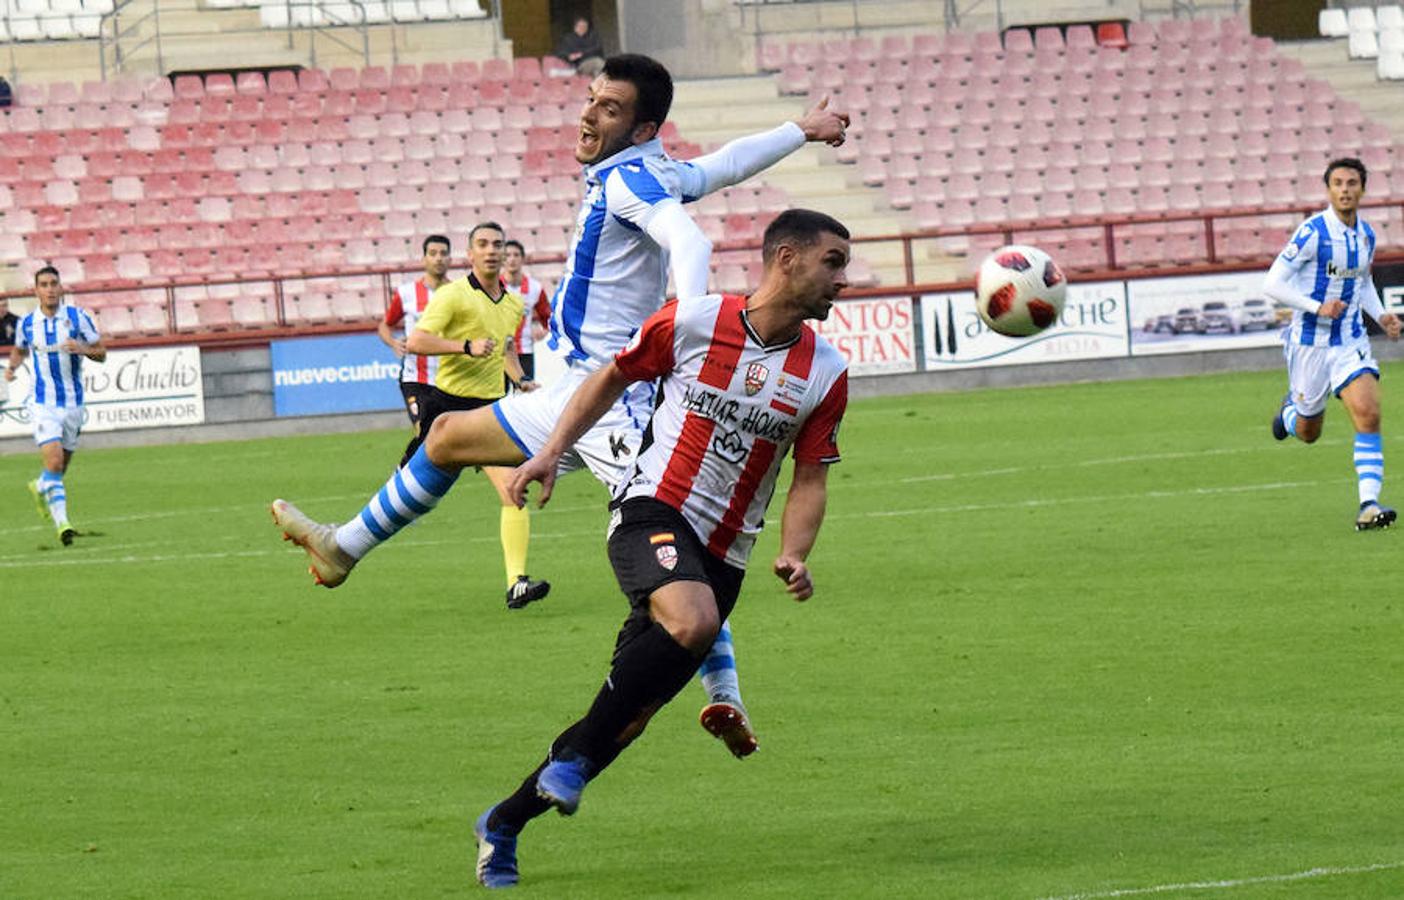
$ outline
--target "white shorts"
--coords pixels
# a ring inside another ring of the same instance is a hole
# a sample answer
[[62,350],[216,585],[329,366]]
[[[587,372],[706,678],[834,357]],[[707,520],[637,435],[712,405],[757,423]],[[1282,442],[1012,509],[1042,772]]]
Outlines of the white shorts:
[[31,413],[34,426],[34,436],[36,445],[42,445],[59,440],[63,449],[71,452],[77,449],[79,436],[86,414],[82,407],[53,407],[45,405],[31,404]]
[[[637,383],[630,386],[620,398],[562,459],[558,472],[563,474],[586,466],[612,492],[632,466],[641,447],[643,433],[653,410],[655,388],[652,383]],[[578,365],[570,367],[550,385],[529,393],[511,393],[493,404],[492,408],[503,429],[526,455],[533,455],[544,445],[578,387],[594,370]]]
[[1288,343],[1285,348],[1291,398],[1298,414],[1309,419],[1318,416],[1324,412],[1328,397],[1333,394],[1339,396],[1340,391],[1358,377],[1367,373],[1379,377],[1379,368],[1372,354],[1368,339],[1337,346],[1316,347]]

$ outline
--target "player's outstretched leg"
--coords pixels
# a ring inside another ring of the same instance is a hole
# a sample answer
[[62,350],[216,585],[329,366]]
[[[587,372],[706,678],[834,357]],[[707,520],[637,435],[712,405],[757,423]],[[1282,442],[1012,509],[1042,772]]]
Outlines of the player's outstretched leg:
[[489,825],[498,806],[493,806],[483,813],[476,821],[474,829],[478,849],[476,876],[479,883],[489,888],[511,887],[518,883],[519,877],[516,855],[516,848],[518,831],[510,828],[499,820]]
[[732,636],[728,622],[724,622],[699,671],[700,680],[709,700],[699,715],[699,722],[704,729],[723,742],[729,751],[738,758],[745,758],[758,748],[758,741],[750,726],[740,694]]
[[459,472],[441,469],[429,460],[425,447],[421,447],[405,466],[394,473],[383,487],[369,500],[358,516],[338,527],[314,522],[284,500],[275,500],[272,506],[273,516],[286,537],[306,550],[309,556],[311,570],[319,584],[331,588],[342,584],[356,563],[369,551],[436,506],[456,481]]

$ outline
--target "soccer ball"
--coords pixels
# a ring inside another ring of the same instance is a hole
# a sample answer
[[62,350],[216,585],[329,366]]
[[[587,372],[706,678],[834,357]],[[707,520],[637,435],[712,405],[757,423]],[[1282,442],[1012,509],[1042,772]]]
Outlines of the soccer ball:
[[1055,323],[1064,305],[1066,290],[1066,279],[1062,271],[1046,252],[1032,246],[1010,245],[993,251],[982,262],[976,275],[976,308],[979,316],[991,329],[1006,336],[1023,337],[1037,334]]

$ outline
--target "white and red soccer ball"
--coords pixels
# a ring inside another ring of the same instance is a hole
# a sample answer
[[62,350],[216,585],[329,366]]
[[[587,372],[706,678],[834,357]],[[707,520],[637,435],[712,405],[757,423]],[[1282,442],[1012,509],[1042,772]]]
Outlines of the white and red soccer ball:
[[1024,337],[1039,333],[1056,322],[1064,306],[1067,282],[1063,272],[1047,253],[1033,246],[1011,245],[993,251],[982,262],[976,274],[976,309],[981,319],[994,331],[1012,337]]

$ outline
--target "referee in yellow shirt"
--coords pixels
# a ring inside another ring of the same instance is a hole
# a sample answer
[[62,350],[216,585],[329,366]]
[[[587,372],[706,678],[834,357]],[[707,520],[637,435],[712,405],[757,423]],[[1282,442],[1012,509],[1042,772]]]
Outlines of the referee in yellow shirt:
[[[439,414],[487,406],[504,395],[504,375],[522,391],[535,390],[536,384],[524,376],[512,338],[525,310],[522,298],[502,283],[501,272],[505,234],[496,222],[477,224],[468,234],[470,274],[437,288],[406,342],[411,354],[441,356],[434,385],[422,402],[419,431],[406,450],[401,466],[415,453]],[[529,513],[513,504],[506,491],[512,468],[482,467],[501,497],[501,537],[508,584],[507,607],[516,609],[546,596],[551,586],[546,581],[531,580],[525,571],[529,538]]]

